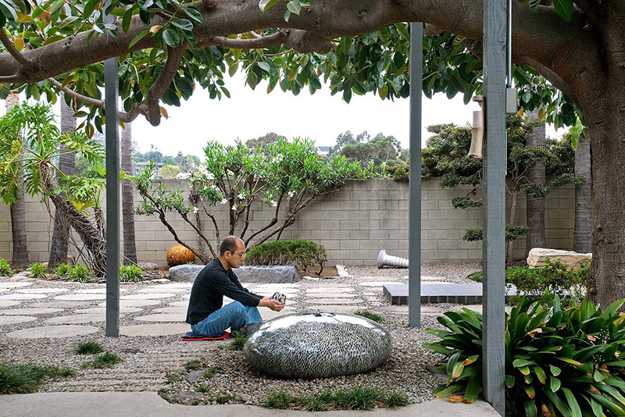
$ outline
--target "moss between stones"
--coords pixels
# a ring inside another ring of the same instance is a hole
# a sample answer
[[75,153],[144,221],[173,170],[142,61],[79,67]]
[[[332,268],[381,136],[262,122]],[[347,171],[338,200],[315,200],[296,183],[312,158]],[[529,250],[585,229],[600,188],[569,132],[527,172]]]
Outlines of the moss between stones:
[[75,374],[71,369],[48,366],[42,366],[31,364],[8,364],[0,363],[0,394],[25,393],[31,393],[37,391],[42,384],[48,379],[63,378],[71,377]]

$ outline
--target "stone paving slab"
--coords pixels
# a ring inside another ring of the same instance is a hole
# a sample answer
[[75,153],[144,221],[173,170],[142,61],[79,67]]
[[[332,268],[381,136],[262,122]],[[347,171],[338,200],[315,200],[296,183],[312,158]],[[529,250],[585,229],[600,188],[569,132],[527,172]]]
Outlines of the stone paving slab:
[[334,287],[329,286],[325,287],[312,287],[306,288],[306,292],[309,293],[326,293],[330,291],[333,292],[353,292],[356,290],[352,287]]
[[60,325],[58,326],[45,326],[35,327],[14,331],[7,334],[6,336],[11,338],[24,339],[60,338],[80,336],[92,334],[98,332],[98,328],[91,326],[69,325]]
[[150,300],[168,298],[175,297],[178,295],[174,293],[147,293],[143,294],[137,294],[121,296],[120,299],[123,300]]
[[139,321],[152,322],[185,322],[186,318],[186,311],[185,314],[172,313],[168,313],[152,314],[143,316],[135,317],[135,320]]
[[[445,303],[462,304],[481,304],[483,291],[482,284],[478,283],[472,284],[467,284],[449,283],[421,283],[421,302],[425,304]],[[408,304],[408,285],[400,283],[384,284],[384,296],[394,305]],[[513,288],[509,288],[505,291],[507,296],[515,295],[517,290]]]
[[99,300],[87,300],[85,301],[48,301],[32,303],[29,303],[29,307],[57,308],[75,308],[89,306]]
[[306,298],[332,298],[347,299],[354,298],[360,296],[356,293],[350,293],[340,292],[326,291],[328,292],[310,293],[306,292]]
[[[79,314],[102,314],[102,315],[106,314],[106,307],[93,307],[90,308],[74,310],[74,313]],[[141,308],[136,307],[120,306],[120,313],[138,313],[144,310]]]
[[[161,304],[161,300],[157,300],[151,299],[149,300],[120,300],[120,308],[125,307],[143,307],[159,305]],[[101,303],[97,305],[105,307],[106,306],[106,302]]]
[[82,324],[104,322],[106,318],[105,319],[105,314],[95,313],[86,313],[84,314],[76,314],[63,316],[59,316],[47,319],[44,323],[51,324]]
[[47,295],[43,294],[28,294],[12,293],[14,294],[10,294],[0,295],[0,300],[30,300],[43,299],[48,297]]
[[348,299],[340,298],[318,298],[320,299],[309,300],[311,304],[324,305],[348,305],[365,304],[361,299],[352,298]]
[[36,294],[47,294],[60,293],[70,291],[70,289],[66,288],[28,288],[24,289],[20,289],[16,290],[17,293]]
[[0,282],[0,289],[10,289],[21,288],[33,285],[35,283],[31,282]]
[[160,323],[158,324],[149,324],[125,326],[120,326],[120,334],[124,336],[137,337],[144,337],[165,336],[178,334],[182,336],[186,332],[190,331],[190,325],[185,323]]
[[[106,294],[106,287],[101,287],[103,288],[97,288],[81,289],[74,291],[74,293],[79,294]],[[128,289],[120,288],[120,293],[123,293],[128,291]]]
[[151,311],[154,313],[179,314],[178,313],[182,314],[186,314],[187,310],[187,307],[177,307],[173,306],[175,307],[167,307],[157,308]]
[[0,300],[0,308],[10,307],[17,306],[21,304],[21,302],[16,300]]
[[176,301],[168,303],[168,306],[173,307],[188,307],[189,302],[188,300],[185,300],[181,301]]
[[0,316],[0,326],[16,324],[24,323],[33,321],[37,320],[37,317],[30,316],[16,315],[13,315],[9,316]]
[[27,307],[25,308],[18,308],[6,310],[0,310],[0,315],[38,315],[51,314],[61,312],[65,309],[58,308],[36,307]]
[[54,297],[55,300],[66,301],[90,301],[106,299],[106,294],[100,293],[87,293],[83,294],[71,294],[61,295]]

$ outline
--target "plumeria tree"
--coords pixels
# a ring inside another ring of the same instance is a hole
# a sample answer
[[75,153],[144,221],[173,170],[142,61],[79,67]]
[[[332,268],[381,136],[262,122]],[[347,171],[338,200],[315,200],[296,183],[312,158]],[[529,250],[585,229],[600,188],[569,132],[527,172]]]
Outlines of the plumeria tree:
[[[188,198],[183,190],[171,190],[165,183],[153,180],[153,165],[134,178],[143,201],[138,208],[138,213],[158,216],[177,242],[187,247],[202,261],[208,261],[211,256],[216,256],[215,243],[219,242],[224,232],[240,236],[248,245],[261,243],[271,238],[280,239],[286,229],[296,221],[297,215],[319,197],[338,190],[349,181],[369,179],[374,173],[373,167],[363,167],[357,162],[351,162],[341,155],[325,159],[318,156],[313,141],[298,138],[290,141],[280,137],[276,142],[254,148],[241,144],[225,146],[216,142],[209,142],[204,149],[205,157],[201,169],[189,174],[179,176],[188,188]],[[199,245],[183,240],[173,224],[171,215],[177,215],[194,230],[199,238]],[[252,208],[261,203],[272,210],[273,215],[266,224],[255,229],[251,227]],[[227,227],[223,231],[218,212],[221,206],[227,208]],[[203,216],[210,221],[210,229],[214,234],[215,240],[210,239],[202,223]]]

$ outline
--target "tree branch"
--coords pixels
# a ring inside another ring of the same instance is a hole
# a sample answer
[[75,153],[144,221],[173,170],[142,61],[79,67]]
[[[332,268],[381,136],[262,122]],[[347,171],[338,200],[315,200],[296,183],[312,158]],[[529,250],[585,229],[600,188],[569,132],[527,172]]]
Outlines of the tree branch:
[[6,29],[0,27],[0,40],[11,56],[22,66],[22,70],[26,70],[27,71],[33,67],[33,63],[24,57],[17,49],[13,43],[9,38]]

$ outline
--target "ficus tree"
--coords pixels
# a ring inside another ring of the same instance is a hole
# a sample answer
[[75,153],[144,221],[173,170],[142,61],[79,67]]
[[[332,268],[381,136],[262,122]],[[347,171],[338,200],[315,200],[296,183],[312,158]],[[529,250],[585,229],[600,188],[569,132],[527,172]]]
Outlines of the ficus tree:
[[[133,179],[143,200],[137,210],[139,214],[157,216],[176,241],[189,249],[204,263],[217,255],[216,248],[225,232],[229,235],[236,234],[248,245],[263,243],[271,238],[279,240],[286,229],[295,222],[300,212],[321,196],[338,190],[349,181],[369,179],[374,173],[374,167],[362,167],[359,162],[350,162],[344,156],[336,155],[326,159],[318,156],[314,142],[297,138],[291,141],[279,137],[275,142],[258,145],[255,149],[241,143],[228,146],[215,142],[209,142],[205,147],[202,168],[183,178],[183,187],[174,189],[161,181],[153,181],[153,164]],[[177,230],[172,215],[180,217],[196,234],[198,244],[183,239]],[[252,228],[252,210],[260,208],[259,202],[274,213],[265,224]],[[224,231],[219,210],[222,205],[227,211],[227,225]],[[203,220],[210,222],[208,227],[203,227]],[[188,196],[184,193],[188,188]]]
[[[376,93],[385,100],[408,96],[408,25],[402,22],[417,21],[426,22],[424,93],[464,94],[465,100],[481,88],[481,41],[483,30],[483,1],[367,0],[137,0],[7,0],[0,2],[1,24],[0,39],[5,52],[0,55],[0,81],[35,97],[45,95],[52,101],[60,90],[73,97],[75,108],[87,116],[85,123],[88,133],[105,123],[100,88],[103,84],[102,59],[120,57],[120,91],[123,98],[122,122],[143,115],[154,125],[167,115],[161,103],[177,105],[192,94],[196,84],[208,90],[211,97],[217,98],[229,95],[223,74],[243,71],[251,88],[265,80],[268,92],[277,87],[298,94],[304,87],[314,92],[325,84],[348,101],[354,94]],[[591,294],[603,303],[625,295],[625,217],[617,215],[625,210],[624,145],[625,72],[625,5],[619,0],[553,0],[537,1],[513,0],[512,34],[515,81],[520,90],[520,105],[528,110],[540,108],[551,122],[574,124],[576,108],[584,121],[593,150],[593,280]]]

